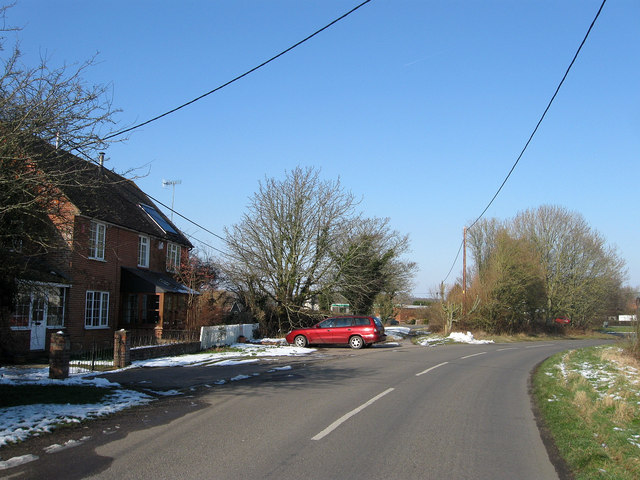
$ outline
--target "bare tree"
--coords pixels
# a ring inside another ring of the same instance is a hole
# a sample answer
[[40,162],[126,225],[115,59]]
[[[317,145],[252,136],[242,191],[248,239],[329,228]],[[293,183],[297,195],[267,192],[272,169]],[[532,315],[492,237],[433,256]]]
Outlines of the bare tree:
[[225,275],[235,290],[256,313],[262,312],[261,321],[266,330],[282,330],[295,324],[299,313],[313,302],[326,289],[332,286],[329,274],[334,271],[334,260],[330,254],[343,239],[357,216],[354,211],[356,202],[352,194],[345,191],[339,181],[322,181],[316,169],[296,167],[281,181],[272,178],[260,183],[240,223],[224,230],[229,254],[222,264]]
[[[538,301],[530,298],[530,293],[536,291],[545,304],[535,307],[544,312],[547,322],[559,315],[569,315],[574,325],[583,326],[609,311],[615,311],[625,275],[624,263],[613,248],[607,246],[604,237],[590,227],[581,215],[561,207],[547,205],[521,212],[512,220],[503,223],[492,219],[480,222],[470,230],[471,247],[476,263],[476,273],[475,288],[483,293],[483,311],[485,317],[490,306],[494,313],[502,309],[505,298],[533,305],[539,305]],[[542,273],[544,289],[537,288],[538,268]],[[522,242],[533,247],[534,257],[529,250]],[[527,284],[526,292],[517,290]]]
[[201,326],[210,324],[204,318],[203,312],[206,310],[211,310],[219,296],[216,291],[220,280],[220,274],[216,265],[211,256],[208,252],[201,250],[192,251],[180,263],[180,267],[173,275],[178,281],[189,288],[186,298],[187,313],[186,324],[188,328],[195,329]]
[[542,206],[536,209],[527,210],[517,215],[512,224],[511,229],[517,236],[528,240],[536,247],[545,275],[547,298],[547,318],[552,318],[557,315],[569,315],[575,325],[584,325],[611,308],[625,277],[624,261],[619,257],[614,249],[607,246],[604,238],[599,232],[592,230],[581,215],[556,206]]
[[266,179],[252,199],[247,212],[240,223],[225,231],[229,254],[223,263],[223,269],[234,290],[255,313],[266,331],[281,331],[298,325],[313,308],[322,302],[329,303],[335,294],[343,294],[357,312],[370,313],[376,295],[386,293],[392,300],[398,293],[408,290],[416,267],[414,263],[402,259],[409,246],[408,237],[390,229],[388,219],[363,219],[355,212],[356,202],[353,195],[343,189],[339,181],[323,181],[316,169],[299,167],[286,174],[285,180]]
[[505,228],[504,222],[499,221],[494,218],[489,219],[481,219],[471,228],[467,229],[467,236],[468,242],[474,261],[476,273],[481,275],[485,271],[488,264],[491,253],[496,248],[496,241],[498,233]]
[[[10,304],[16,277],[22,276],[29,267],[30,261],[42,254],[60,247],[60,238],[55,235],[63,230],[65,204],[62,200],[62,187],[70,185],[79,187],[77,174],[89,166],[72,160],[66,151],[73,151],[97,159],[97,153],[104,148],[103,131],[113,124],[113,110],[106,86],[87,86],[82,78],[84,73],[94,62],[93,58],[79,65],[51,68],[45,58],[38,65],[31,67],[23,64],[20,50],[17,45],[9,49],[5,49],[5,37],[0,38],[0,175],[0,289],[5,293],[0,301],[5,305]],[[0,7],[0,16],[5,17],[8,7]],[[3,32],[15,29],[4,27]],[[85,180],[90,177],[80,175]]]

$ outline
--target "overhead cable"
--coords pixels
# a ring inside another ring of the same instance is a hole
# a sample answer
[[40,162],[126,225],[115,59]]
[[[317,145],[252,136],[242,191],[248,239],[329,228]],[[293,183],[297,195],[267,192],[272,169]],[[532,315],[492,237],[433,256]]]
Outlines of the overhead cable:
[[[603,0],[601,5],[589,27],[584,37],[556,89],[554,93],[524,146],[513,165],[495,194],[481,213],[466,230],[471,228],[482,218],[499,194],[518,164],[538,130],[564,82],[568,75],[596,22],[607,0]],[[447,280],[459,257],[460,249],[449,272],[443,281],[443,284]]]
[[263,67],[294,49],[330,27],[354,12],[372,0],[366,0],[349,11],[295,44],[286,49],[255,67],[225,83],[187,102],[179,106],[139,124],[133,126],[111,134],[106,136],[103,140],[107,140],[124,134],[139,128],[160,119],[196,102],[222,89]]

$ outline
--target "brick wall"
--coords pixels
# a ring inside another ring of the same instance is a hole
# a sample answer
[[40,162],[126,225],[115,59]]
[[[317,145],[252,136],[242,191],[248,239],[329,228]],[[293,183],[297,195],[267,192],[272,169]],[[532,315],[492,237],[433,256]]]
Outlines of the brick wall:
[[[105,248],[105,260],[88,259],[91,220],[86,217],[75,217],[73,251],[68,265],[65,270],[72,273],[72,286],[69,290],[67,309],[66,329],[70,336],[73,351],[89,348],[94,341],[100,346],[107,346],[112,343],[115,329],[119,327],[119,321],[122,315],[120,286],[121,280],[121,266],[137,268],[139,233],[112,225],[106,223]],[[109,291],[109,328],[85,328],[86,290]],[[167,242],[150,236],[149,270],[166,272],[166,262]]]
[[[91,228],[91,219],[76,215],[71,222],[63,221],[58,218],[52,220],[58,228],[59,236],[56,240],[61,247],[47,257],[47,262],[53,267],[64,273],[69,278],[70,286],[67,290],[65,325],[63,329],[68,335],[72,351],[88,350],[95,343],[99,348],[112,346],[114,332],[119,326],[121,315],[121,267],[137,268],[138,256],[139,233],[113,225],[106,224],[104,260],[89,259],[89,243]],[[85,328],[86,293],[88,290],[109,292],[108,327]],[[166,273],[167,242],[149,235],[149,270]],[[10,344],[2,350],[29,353],[30,330],[19,331],[9,330],[8,324],[3,326],[1,333]],[[50,334],[61,327],[52,327],[47,329],[45,352],[50,349]],[[172,311],[172,328],[178,328],[178,323]],[[181,254],[185,254],[187,249],[181,248]],[[69,214],[76,213],[68,210]]]
[[199,352],[201,349],[201,343],[199,342],[192,342],[171,344],[155,346],[142,347],[132,348],[130,352],[130,357],[131,361],[142,360],[167,356],[174,356]]

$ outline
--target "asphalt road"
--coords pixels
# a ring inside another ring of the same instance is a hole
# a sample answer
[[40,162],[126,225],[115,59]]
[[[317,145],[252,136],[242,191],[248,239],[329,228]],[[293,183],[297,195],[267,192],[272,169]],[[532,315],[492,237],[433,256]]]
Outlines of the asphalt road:
[[554,352],[602,342],[560,342],[418,347],[406,343],[401,346],[354,351],[347,349],[324,349],[314,358],[301,363],[292,362],[294,369],[278,371],[218,387],[195,390],[193,395],[175,397],[65,433],[85,438],[80,446],[64,450],[5,473],[9,478],[184,479],[403,479],[558,479],[535,422],[528,390],[528,380],[533,367]]

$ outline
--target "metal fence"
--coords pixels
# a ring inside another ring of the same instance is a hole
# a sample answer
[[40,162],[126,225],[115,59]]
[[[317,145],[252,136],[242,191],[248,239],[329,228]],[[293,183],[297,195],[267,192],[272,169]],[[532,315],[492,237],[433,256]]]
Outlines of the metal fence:
[[89,350],[70,354],[69,374],[76,374],[99,371],[106,371],[114,368],[114,350],[113,345],[109,346],[100,345],[93,343]]
[[147,330],[133,330],[130,332],[131,344],[131,348],[146,346],[163,345],[177,343],[185,343],[199,341],[200,339],[200,330],[162,330],[161,333]]

